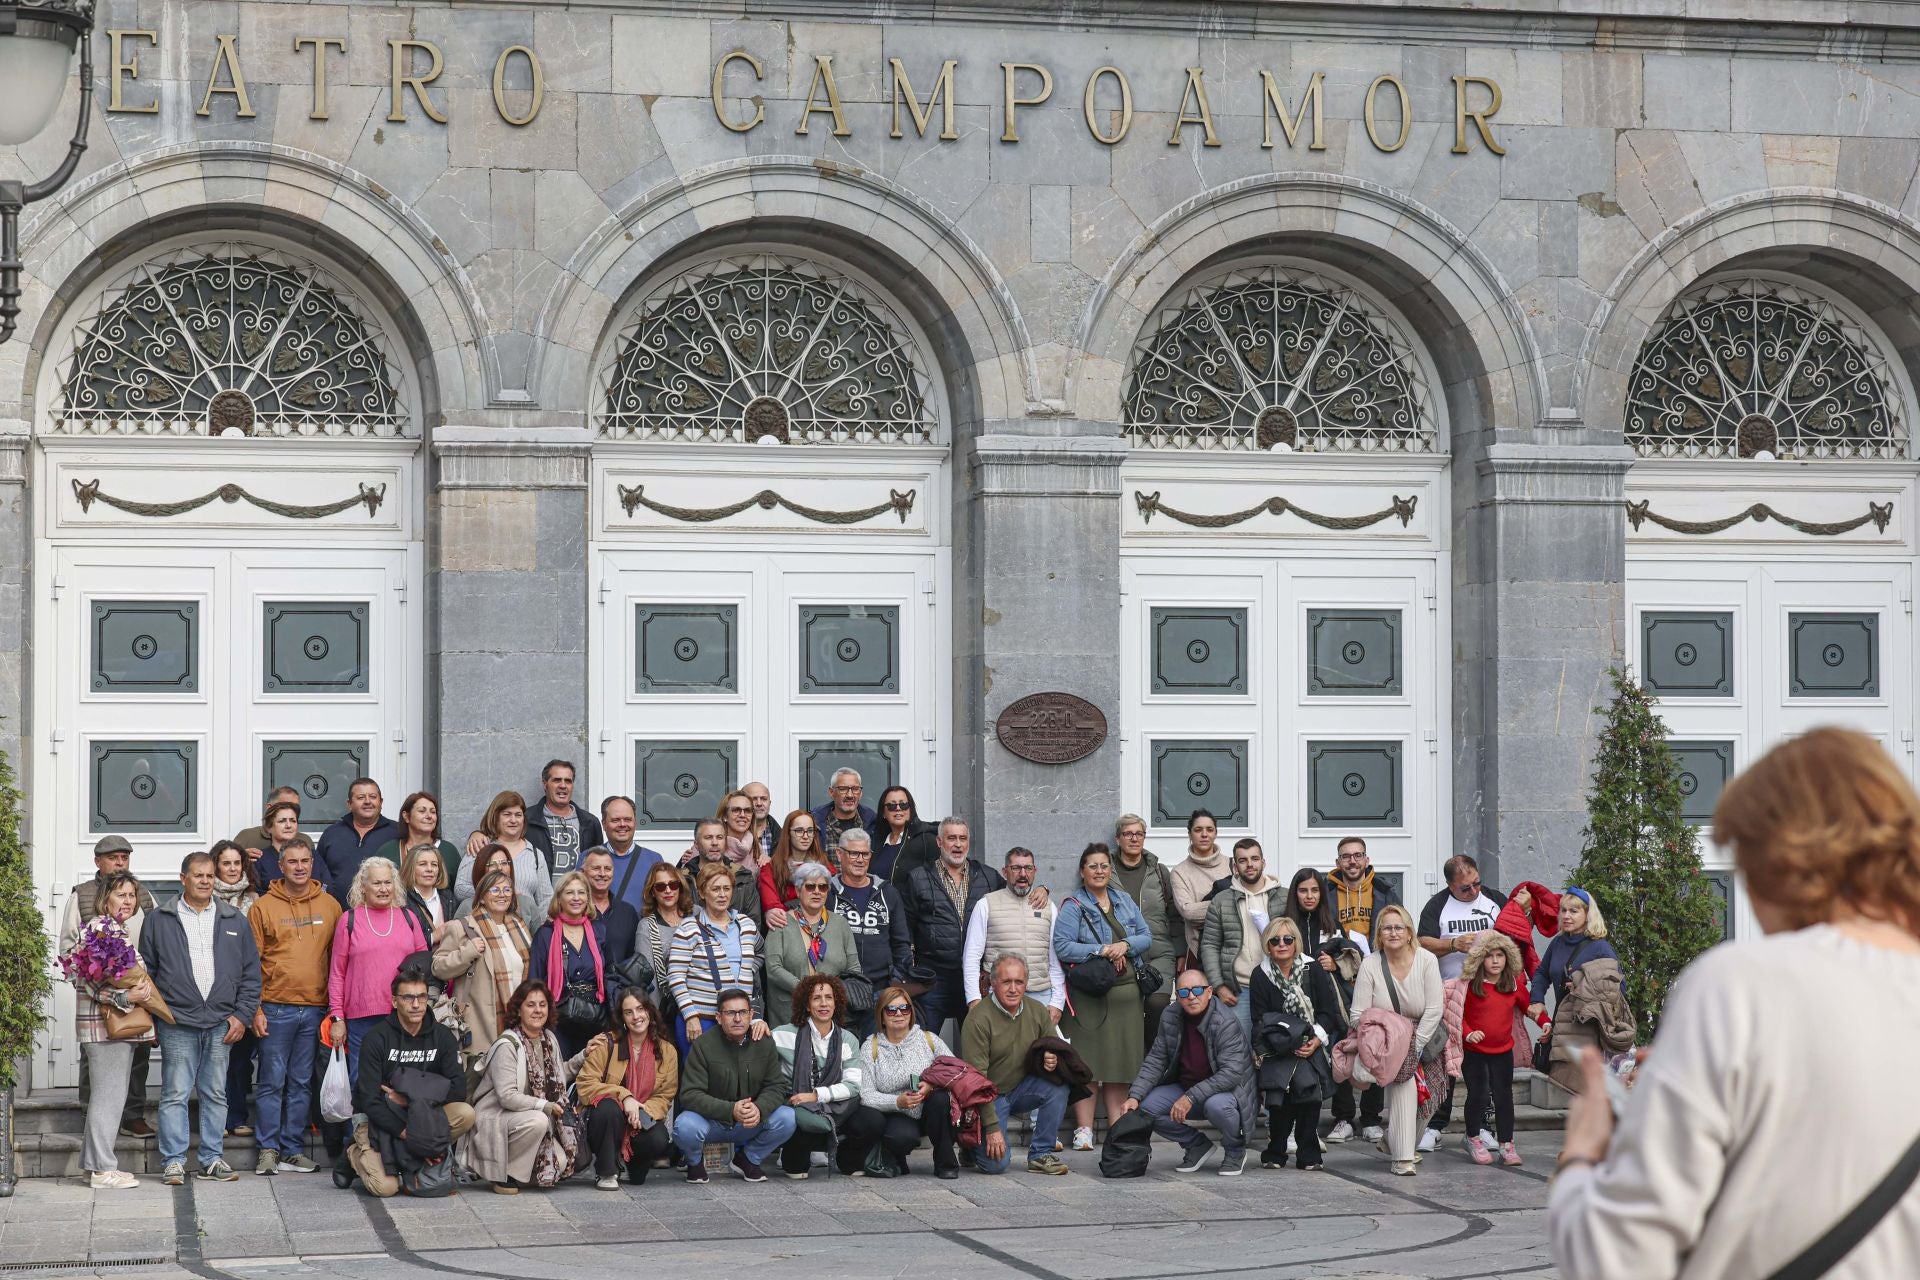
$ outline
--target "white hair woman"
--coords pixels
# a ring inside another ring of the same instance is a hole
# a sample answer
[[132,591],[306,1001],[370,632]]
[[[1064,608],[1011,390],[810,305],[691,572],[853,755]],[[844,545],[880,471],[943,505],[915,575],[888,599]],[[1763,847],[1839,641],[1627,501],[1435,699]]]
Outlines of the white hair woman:
[[794,864],[790,873],[797,900],[784,926],[771,930],[766,939],[766,972],[769,1006],[774,1009],[786,1009],[800,980],[810,974],[863,977],[856,942],[845,917],[827,909],[832,874],[823,863],[810,861]]
[[339,1044],[339,1020],[344,1020],[350,1074],[357,1078],[358,1050],[365,1033],[392,1011],[391,984],[405,959],[428,949],[429,941],[415,915],[405,906],[396,865],[382,858],[369,858],[361,863],[348,890],[347,908],[334,929],[328,986],[330,1015],[336,1022],[332,1043]]

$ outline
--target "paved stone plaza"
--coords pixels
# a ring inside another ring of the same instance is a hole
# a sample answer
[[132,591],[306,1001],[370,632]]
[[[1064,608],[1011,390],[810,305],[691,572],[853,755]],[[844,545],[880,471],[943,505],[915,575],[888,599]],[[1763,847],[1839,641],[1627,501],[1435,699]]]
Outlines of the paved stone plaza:
[[1421,1177],[1389,1177],[1385,1157],[1362,1143],[1332,1149],[1325,1174],[1250,1169],[1238,1179],[1172,1173],[1176,1150],[1157,1144],[1152,1172],[1143,1180],[1103,1181],[1094,1154],[1073,1154],[1071,1177],[966,1175],[946,1184],[925,1173],[890,1182],[837,1177],[749,1186],[718,1172],[707,1187],[690,1187],[675,1174],[611,1195],[580,1179],[555,1193],[500,1197],[476,1187],[447,1202],[382,1201],[335,1191],[322,1174],[164,1188],[150,1177],[134,1192],[93,1194],[71,1179],[26,1180],[0,1207],[0,1266],[41,1272],[243,1280],[304,1276],[422,1280],[433,1274],[524,1280],[562,1280],[627,1274],[642,1257],[651,1275],[778,1275],[784,1280],[814,1277],[1035,1277],[1039,1280],[1134,1280],[1213,1275],[1279,1277],[1551,1277],[1543,1209],[1557,1132],[1521,1132],[1524,1170],[1474,1166],[1456,1149],[1426,1156]]

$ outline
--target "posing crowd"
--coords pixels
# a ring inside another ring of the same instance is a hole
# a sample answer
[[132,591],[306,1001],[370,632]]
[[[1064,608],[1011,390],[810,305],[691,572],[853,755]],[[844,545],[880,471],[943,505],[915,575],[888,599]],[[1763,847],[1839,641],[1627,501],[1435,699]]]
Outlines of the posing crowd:
[[[900,1176],[924,1142],[938,1178],[1006,1171],[1017,1117],[1027,1133],[1026,1170],[1064,1175],[1063,1149],[1089,1151],[1104,1111],[1109,1174],[1140,1168],[1149,1130],[1181,1146],[1180,1170],[1241,1174],[1264,1121],[1263,1167],[1321,1168],[1324,1142],[1375,1141],[1408,1176],[1450,1123],[1457,1093],[1471,1159],[1513,1165],[1513,1067],[1531,1062],[1578,1086],[1577,1045],[1623,1050],[1634,1038],[1600,907],[1584,891],[1526,883],[1501,896],[1463,854],[1416,920],[1368,861],[1364,839],[1339,840],[1330,873],[1303,868],[1282,882],[1252,837],[1222,850],[1211,814],[1191,815],[1184,860],[1168,865],[1145,847],[1147,823],[1131,813],[1080,854],[1074,884],[1058,897],[1038,882],[1035,854],[1017,845],[989,868],[960,817],[924,822],[907,788],[888,786],[869,809],[858,773],[840,769],[825,804],[776,816],[764,784],[731,791],[677,857],[639,846],[634,802],[612,795],[592,813],[574,803],[574,766],[556,759],[544,769],[539,801],[502,791],[462,847],[442,839],[437,799],[416,791],[387,819],[377,782],[355,780],[347,813],[311,840],[293,792],[270,795],[260,825],[183,861],[178,900],[161,907],[128,871],[129,842],[111,835],[95,846],[96,875],[70,893],[60,952],[71,957],[89,1102],[83,1165],[98,1188],[135,1185],[114,1163],[115,1131],[140,1136],[146,1055],[156,1042],[163,1059],[158,1141],[164,1183],[182,1183],[192,1151],[200,1179],[233,1180],[224,1139],[253,1136],[257,1175],[313,1172],[305,1134],[317,1122],[338,1186],[428,1196],[452,1190],[461,1171],[508,1195],[587,1172],[606,1190],[669,1166],[705,1183],[714,1159],[756,1182],[777,1154],[782,1175]],[[119,948],[138,964],[81,965]]]

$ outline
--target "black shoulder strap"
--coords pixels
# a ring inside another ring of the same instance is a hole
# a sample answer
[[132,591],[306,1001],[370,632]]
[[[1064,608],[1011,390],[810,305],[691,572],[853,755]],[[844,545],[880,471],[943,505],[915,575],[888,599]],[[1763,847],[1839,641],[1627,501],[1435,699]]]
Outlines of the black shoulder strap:
[[619,888],[614,895],[615,899],[623,900],[627,888],[640,860],[637,856],[640,850],[637,842],[629,854],[629,862]]
[[1882,1179],[1847,1215],[1772,1276],[1769,1280],[1813,1280],[1826,1274],[1843,1260],[1901,1200],[1920,1175],[1920,1140],[1916,1140]]

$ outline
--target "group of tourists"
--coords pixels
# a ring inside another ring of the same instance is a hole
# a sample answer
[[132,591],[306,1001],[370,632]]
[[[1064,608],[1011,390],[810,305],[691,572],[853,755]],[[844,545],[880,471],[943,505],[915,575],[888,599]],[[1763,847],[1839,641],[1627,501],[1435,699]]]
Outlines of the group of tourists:
[[[1600,905],[1584,890],[1523,883],[1508,898],[1483,884],[1474,859],[1458,855],[1416,921],[1355,836],[1336,843],[1332,869],[1277,877],[1253,837],[1222,850],[1211,813],[1191,814],[1184,860],[1168,864],[1146,848],[1147,822],[1129,813],[1080,853],[1074,882],[1057,894],[1039,882],[1034,852],[1016,845],[988,867],[963,817],[924,821],[906,787],[888,786],[869,809],[857,771],[835,772],[826,804],[776,815],[764,784],[732,790],[677,857],[639,846],[634,802],[611,795],[593,813],[574,803],[574,766],[556,759],[543,770],[539,799],[502,791],[462,847],[442,838],[437,798],[417,791],[388,820],[376,781],[356,779],[344,814],[315,840],[301,830],[300,796],[282,788],[268,798],[261,824],[182,862],[178,899],[161,907],[128,871],[130,844],[110,835],[95,846],[96,874],[69,894],[60,952],[72,956],[89,1109],[82,1165],[97,1189],[136,1185],[114,1162],[115,1133],[149,1136],[141,1115],[146,1056],[156,1041],[163,1061],[158,1137],[163,1182],[234,1179],[224,1140],[252,1137],[257,1175],[314,1172],[306,1133],[316,1123],[337,1184],[382,1196],[443,1194],[464,1177],[510,1195],[588,1173],[605,1190],[669,1167],[705,1183],[716,1160],[747,1181],[818,1176],[900,1177],[924,1144],[937,1178],[1008,1170],[1016,1126],[1027,1136],[1026,1171],[1064,1175],[1066,1151],[1091,1151],[1104,1113],[1109,1157],[1151,1130],[1181,1147],[1180,1170],[1241,1174],[1264,1127],[1261,1168],[1321,1169],[1326,1144],[1371,1140],[1408,1176],[1449,1125],[1458,1094],[1470,1159],[1514,1165],[1513,1067],[1536,1061],[1577,1086],[1579,1044],[1617,1048],[1624,1010]],[[78,959],[117,947],[139,961],[111,982]]]

